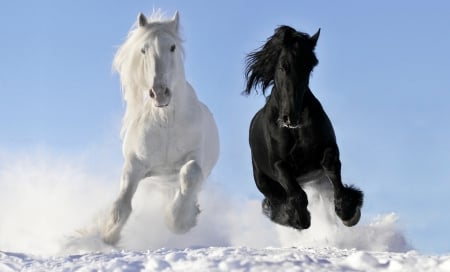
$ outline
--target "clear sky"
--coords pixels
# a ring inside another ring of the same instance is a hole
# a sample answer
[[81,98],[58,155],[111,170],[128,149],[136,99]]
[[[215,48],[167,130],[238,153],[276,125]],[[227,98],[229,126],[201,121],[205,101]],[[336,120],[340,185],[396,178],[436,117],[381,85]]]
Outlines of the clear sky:
[[[262,45],[278,25],[285,24],[311,34],[322,28],[316,51],[319,62],[311,78],[311,88],[322,103],[334,125],[340,147],[344,182],[355,184],[364,190],[366,197],[363,217],[388,212],[395,212],[413,245],[423,252],[438,253],[450,252],[450,213],[448,207],[450,192],[450,1],[256,1],[131,1],[127,0],[29,1],[5,1],[0,7],[0,153],[32,152],[38,148],[69,156],[89,152],[92,164],[106,160],[110,170],[118,173],[121,162],[120,122],[124,107],[117,75],[112,73],[111,64],[116,49],[121,44],[139,12],[151,13],[153,8],[160,8],[170,16],[178,9],[180,14],[186,57],[185,66],[188,79],[216,117],[221,137],[221,157],[211,179],[233,193],[252,198],[261,198],[254,185],[247,139],[249,121],[265,100],[259,96],[244,97],[240,94],[244,87],[244,59],[246,54]],[[107,166],[97,171],[109,171]],[[116,180],[111,186],[119,186]]]

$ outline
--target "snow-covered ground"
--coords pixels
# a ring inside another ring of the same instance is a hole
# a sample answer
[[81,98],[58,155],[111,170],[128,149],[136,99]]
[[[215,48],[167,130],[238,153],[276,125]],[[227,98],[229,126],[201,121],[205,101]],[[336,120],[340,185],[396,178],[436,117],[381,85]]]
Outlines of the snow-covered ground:
[[106,209],[111,202],[117,190],[117,184],[110,181],[111,177],[103,177],[91,174],[73,161],[66,163],[64,159],[48,157],[40,160],[32,157],[27,159],[10,160],[6,168],[0,168],[0,272],[7,271],[450,271],[450,254],[427,256],[415,251],[399,225],[397,216],[393,213],[370,217],[363,213],[362,221],[353,228],[346,228],[335,216],[329,200],[320,196],[314,189],[308,188],[312,221],[311,229],[300,232],[273,224],[260,213],[260,199],[249,199],[242,196],[230,195],[212,180],[202,193],[200,201],[202,211],[197,228],[184,235],[172,235],[164,226],[162,200],[149,183],[142,183],[133,202],[134,211],[123,232],[122,239],[116,249],[102,243],[98,232],[101,227]]
[[197,247],[183,249],[168,249],[164,248],[155,250],[135,251],[118,251],[103,253],[93,253],[81,255],[73,255],[61,257],[37,257],[20,253],[0,253],[0,271],[4,272],[13,271],[184,271],[253,271],[257,272],[270,271],[281,271],[285,272],[296,271],[388,271],[450,271],[450,256],[425,256],[412,252],[405,253],[371,252],[330,248],[262,248],[258,249],[246,247]]

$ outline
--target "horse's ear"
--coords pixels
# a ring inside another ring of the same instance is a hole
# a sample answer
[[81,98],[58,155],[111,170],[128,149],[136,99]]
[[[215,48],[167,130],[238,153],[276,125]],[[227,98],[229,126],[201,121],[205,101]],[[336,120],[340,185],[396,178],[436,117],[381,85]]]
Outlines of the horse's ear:
[[176,11],[172,19],[173,28],[178,32],[179,28],[179,13],[180,12]]
[[139,27],[143,27],[147,25],[148,23],[146,16],[143,13],[139,13],[138,17],[137,21],[138,19],[138,23]]
[[317,43],[318,39],[319,38],[321,29],[319,27],[318,31],[309,39],[312,41],[313,45],[313,47],[315,47]]

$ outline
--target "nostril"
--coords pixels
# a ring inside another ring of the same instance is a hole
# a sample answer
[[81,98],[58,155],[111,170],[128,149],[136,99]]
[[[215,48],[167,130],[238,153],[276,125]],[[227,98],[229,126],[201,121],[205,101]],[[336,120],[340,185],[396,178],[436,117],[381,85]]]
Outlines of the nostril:
[[169,88],[165,88],[164,94],[167,96],[171,93],[170,92]]
[[289,117],[287,115],[283,115],[282,118],[283,122],[285,123],[289,123]]
[[153,89],[150,89],[149,94],[151,98],[155,98],[155,93]]

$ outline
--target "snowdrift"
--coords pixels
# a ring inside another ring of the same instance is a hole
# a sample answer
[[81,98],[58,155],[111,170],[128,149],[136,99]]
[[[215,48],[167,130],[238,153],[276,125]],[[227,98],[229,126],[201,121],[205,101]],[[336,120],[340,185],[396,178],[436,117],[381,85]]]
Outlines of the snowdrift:
[[[163,222],[163,199],[148,180],[141,184],[133,201],[134,211],[124,230],[119,249],[140,250],[153,250],[161,248],[182,248],[194,246],[246,246],[258,248],[265,247],[332,247],[363,250],[403,252],[412,249],[401,232],[396,226],[397,218],[395,214],[382,215],[374,219],[363,219],[360,224],[352,228],[345,227],[335,215],[330,200],[318,194],[314,187],[306,188],[310,203],[309,208],[312,215],[312,224],[310,229],[301,232],[274,224],[261,214],[260,199],[250,199],[226,192],[213,182],[209,182],[200,197],[201,213],[198,226],[185,235],[174,235],[167,230]],[[115,177],[103,177],[92,174],[79,162],[50,156],[38,157],[29,156],[11,161],[0,169],[0,250],[7,251],[49,255],[111,250],[112,248],[102,243],[99,234],[105,213],[114,198],[119,185]]]
[[1,157],[0,180],[0,271],[41,270],[45,267],[57,270],[78,267],[97,269],[132,271],[136,270],[163,271],[211,271],[218,270],[261,271],[265,270],[298,271],[306,268],[317,271],[360,269],[365,270],[409,268],[414,269],[436,271],[450,269],[450,256],[422,256],[415,252],[397,225],[397,216],[393,213],[371,218],[363,218],[358,226],[346,228],[335,215],[329,199],[318,194],[314,187],[306,188],[310,201],[309,208],[312,215],[312,224],[310,229],[301,232],[273,224],[260,213],[260,199],[250,199],[224,191],[211,180],[200,196],[201,213],[198,226],[185,235],[176,235],[169,232],[163,223],[162,200],[158,191],[148,182],[142,182],[133,201],[134,211],[125,228],[119,245],[115,248],[104,244],[99,235],[104,216],[118,189],[117,172],[107,176],[101,176],[89,171],[82,161],[47,156]]

